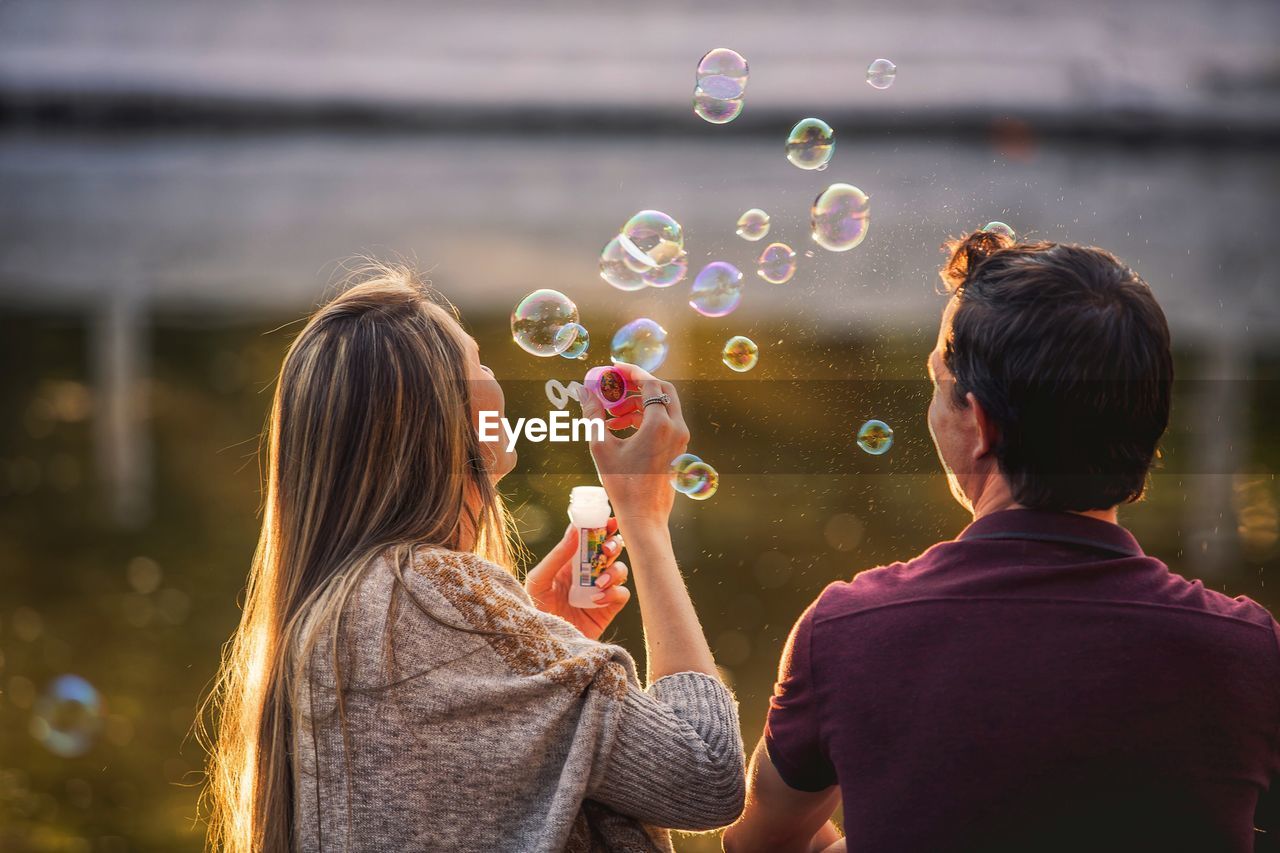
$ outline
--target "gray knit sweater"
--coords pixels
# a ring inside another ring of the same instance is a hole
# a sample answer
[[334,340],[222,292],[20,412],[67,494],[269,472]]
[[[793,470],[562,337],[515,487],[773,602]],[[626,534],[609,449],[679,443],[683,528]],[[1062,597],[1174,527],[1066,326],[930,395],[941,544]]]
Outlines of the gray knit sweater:
[[743,752],[734,697],[718,680],[696,672],[670,675],[641,690],[632,658],[622,648],[589,640],[565,621],[537,610],[512,574],[473,555],[426,547],[403,572],[408,590],[428,611],[416,607],[396,581],[387,558],[374,562],[359,581],[342,617],[337,657],[345,686],[345,739],[336,700],[331,630],[325,631],[308,665],[297,663],[300,700],[293,712],[295,816],[300,851],[526,851],[671,850],[667,828],[702,830],[733,822],[741,809],[744,793]]

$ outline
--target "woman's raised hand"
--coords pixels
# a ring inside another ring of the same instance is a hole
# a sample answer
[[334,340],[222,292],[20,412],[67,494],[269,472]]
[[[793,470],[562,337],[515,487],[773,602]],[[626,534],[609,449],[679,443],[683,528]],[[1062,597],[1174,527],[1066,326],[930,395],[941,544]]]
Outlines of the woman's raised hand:
[[[670,467],[674,458],[685,451],[689,438],[689,431],[683,420],[679,398],[673,384],[658,379],[637,366],[619,362],[613,366],[625,375],[630,385],[639,388],[641,394],[629,398],[629,402],[607,414],[600,401],[584,390],[580,395],[584,416],[605,419],[607,430],[603,440],[591,442],[591,450],[601,482],[607,492],[615,514],[626,530],[645,524],[666,525],[674,500],[674,491],[669,482]],[[670,402],[643,405],[643,400],[666,395]],[[637,429],[633,435],[623,438],[613,433],[633,426]]]

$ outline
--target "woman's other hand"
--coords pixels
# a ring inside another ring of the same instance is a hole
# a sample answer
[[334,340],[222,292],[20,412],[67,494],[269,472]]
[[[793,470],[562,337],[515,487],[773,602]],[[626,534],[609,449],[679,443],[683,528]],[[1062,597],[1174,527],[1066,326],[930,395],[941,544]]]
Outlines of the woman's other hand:
[[[637,366],[618,362],[614,367],[626,375],[629,383],[640,390],[639,396],[631,396],[628,403],[607,414],[599,400],[589,393],[581,394],[583,413],[587,417],[604,419],[608,429],[603,441],[591,442],[591,450],[601,482],[606,490],[613,509],[625,529],[645,524],[666,525],[673,505],[675,492],[670,483],[671,462],[687,448],[690,433],[683,420],[680,402],[674,385],[658,379]],[[670,401],[643,406],[643,400],[665,395]],[[637,431],[626,439],[613,433],[634,426]]]
[[574,581],[579,540],[577,528],[570,524],[564,535],[547,556],[528,572],[525,582],[525,589],[539,609],[562,618],[571,623],[590,639],[598,639],[612,620],[630,599],[631,592],[625,585],[630,571],[624,563],[616,562],[623,548],[622,536],[617,533],[617,520],[612,518],[608,522],[609,535],[603,546],[606,564],[596,581],[598,607],[589,609],[573,608],[569,603],[569,593]]

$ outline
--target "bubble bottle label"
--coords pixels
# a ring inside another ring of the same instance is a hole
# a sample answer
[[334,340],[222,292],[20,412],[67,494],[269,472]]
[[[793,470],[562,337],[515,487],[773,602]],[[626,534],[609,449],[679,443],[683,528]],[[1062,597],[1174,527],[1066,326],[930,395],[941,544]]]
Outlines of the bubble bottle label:
[[606,557],[604,551],[604,544],[608,536],[607,527],[580,529],[579,557],[578,566],[578,585],[584,587],[594,587],[595,581],[606,566]]

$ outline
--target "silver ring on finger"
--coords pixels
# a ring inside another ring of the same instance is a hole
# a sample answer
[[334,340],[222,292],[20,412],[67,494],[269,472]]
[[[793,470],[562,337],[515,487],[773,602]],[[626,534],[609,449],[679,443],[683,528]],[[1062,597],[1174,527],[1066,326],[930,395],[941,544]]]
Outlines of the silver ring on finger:
[[670,404],[671,400],[671,396],[663,392],[663,394],[646,398],[643,401],[642,408],[646,408],[652,404],[660,404],[666,406]]

